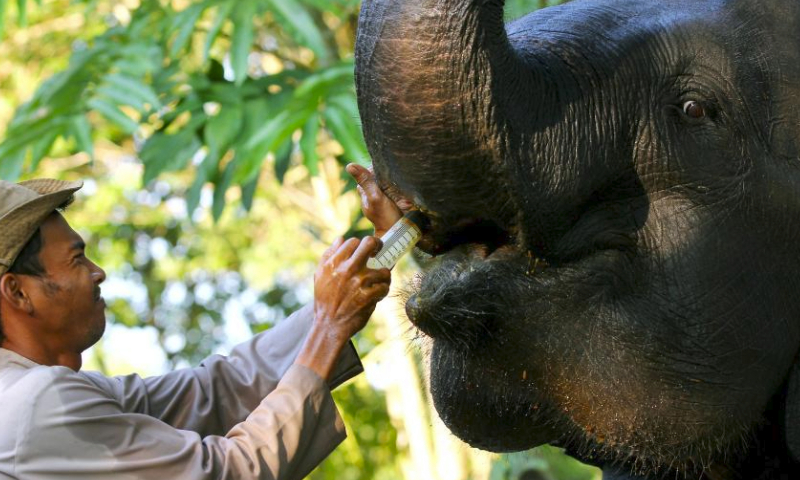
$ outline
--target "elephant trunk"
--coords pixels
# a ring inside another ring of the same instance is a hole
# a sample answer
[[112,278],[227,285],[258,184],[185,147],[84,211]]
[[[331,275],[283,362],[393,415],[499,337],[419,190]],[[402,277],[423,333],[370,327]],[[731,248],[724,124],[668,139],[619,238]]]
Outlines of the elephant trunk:
[[[523,62],[510,45],[503,23],[503,0],[365,0],[361,10],[356,46],[356,84],[365,137],[379,181],[398,190],[431,215],[441,225],[491,223],[507,231],[513,222],[516,209],[508,192],[508,166],[505,158],[513,153],[512,128],[506,114],[513,98],[515,112],[519,110],[520,97],[533,103],[524,110],[541,109],[541,98],[553,97],[552,82]],[[540,93],[535,100],[521,93],[524,85],[526,90]]]

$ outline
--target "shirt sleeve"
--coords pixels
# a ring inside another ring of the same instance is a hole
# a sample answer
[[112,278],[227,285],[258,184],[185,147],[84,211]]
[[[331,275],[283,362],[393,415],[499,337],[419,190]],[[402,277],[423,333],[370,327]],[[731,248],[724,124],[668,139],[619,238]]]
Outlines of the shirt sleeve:
[[56,479],[87,480],[171,478],[178,479],[260,479],[279,480],[302,479],[345,438],[344,426],[325,382],[309,369],[294,364],[287,371],[274,390],[260,402],[250,414],[223,436],[202,436],[195,432],[177,429],[151,416],[126,412],[118,402],[86,378],[62,367],[50,368],[42,392],[33,398],[30,416],[17,433],[15,474],[18,478],[35,480]]
[[[162,376],[143,379],[137,375],[109,378],[96,373],[83,373],[93,383],[116,398],[124,411],[152,416],[174,427],[193,431],[202,435],[223,435],[249,415],[278,384],[295,360],[313,321],[313,306],[306,306],[274,327],[235,347],[229,356],[213,355],[196,368],[179,370]],[[364,370],[352,343],[347,344],[327,385],[332,389]]]

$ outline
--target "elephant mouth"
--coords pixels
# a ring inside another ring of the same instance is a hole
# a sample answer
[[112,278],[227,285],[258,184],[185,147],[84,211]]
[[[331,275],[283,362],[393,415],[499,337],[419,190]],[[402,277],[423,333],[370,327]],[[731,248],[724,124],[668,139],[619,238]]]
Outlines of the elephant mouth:
[[[412,324],[426,337],[432,340],[430,379],[433,401],[442,419],[455,434],[471,445],[497,452],[518,451],[544,444],[561,445],[567,441],[564,432],[575,432],[576,426],[563,409],[563,401],[557,396],[559,374],[550,359],[566,356],[560,339],[571,315],[620,285],[620,277],[631,270],[631,236],[606,228],[601,231],[587,227],[598,223],[587,218],[564,235],[552,250],[554,255],[542,255],[524,243],[524,235],[516,228],[505,229],[490,221],[470,222],[467,227],[451,231],[446,243],[440,243],[439,253],[426,262],[406,302],[406,313]],[[427,240],[448,237],[435,230]],[[524,358],[517,352],[528,352]]]
[[620,271],[619,263],[630,258],[635,249],[635,240],[631,235],[613,227],[595,228],[600,223],[589,214],[548,249],[548,254],[527,245],[519,228],[513,225],[505,228],[490,220],[474,220],[428,232],[420,243],[422,251],[433,256],[423,264],[423,273],[418,276],[406,303],[406,312],[409,319],[422,333],[436,340],[450,341],[465,347],[475,347],[488,340],[498,317],[509,315],[509,305],[518,305],[520,297],[555,298],[581,279],[595,276],[601,272]]

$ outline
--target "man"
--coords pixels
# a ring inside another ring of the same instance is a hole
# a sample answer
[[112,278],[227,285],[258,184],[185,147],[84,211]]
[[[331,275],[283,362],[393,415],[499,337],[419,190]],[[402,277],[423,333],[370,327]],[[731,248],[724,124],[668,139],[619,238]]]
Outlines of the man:
[[[81,372],[81,354],[101,337],[105,327],[104,304],[100,288],[106,273],[85,256],[85,244],[60,213],[82,184],[43,179],[16,184],[0,181],[0,446],[0,478],[37,479],[132,479],[149,478],[192,479],[301,479],[346,437],[344,428],[329,391],[363,369],[349,338],[365,325],[377,302],[389,292],[390,271],[367,269],[365,263],[381,244],[374,238],[339,240],[325,253],[316,272],[314,302],[275,327],[234,348],[229,357],[211,356],[198,367],[147,379],[136,376],[109,378],[96,373]],[[401,215],[397,207],[379,191],[367,169],[352,166],[347,169],[357,177],[366,216],[375,223],[379,235]]]

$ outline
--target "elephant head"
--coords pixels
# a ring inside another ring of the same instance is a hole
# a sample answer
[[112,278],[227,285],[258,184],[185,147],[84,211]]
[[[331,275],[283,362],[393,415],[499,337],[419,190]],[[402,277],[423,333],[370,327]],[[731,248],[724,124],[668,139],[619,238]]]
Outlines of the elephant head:
[[502,0],[364,0],[356,44],[356,83],[364,132],[380,185],[388,192],[404,196],[430,217],[433,226],[422,243],[433,257],[405,306],[411,322],[429,338],[430,390],[438,414],[455,434],[475,447],[496,451],[524,450],[545,443],[561,445],[578,458],[645,478],[776,478],[798,466],[792,452],[800,453],[800,389],[790,375],[800,344],[800,5],[788,0],[579,0],[533,13],[504,25]]

